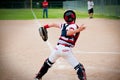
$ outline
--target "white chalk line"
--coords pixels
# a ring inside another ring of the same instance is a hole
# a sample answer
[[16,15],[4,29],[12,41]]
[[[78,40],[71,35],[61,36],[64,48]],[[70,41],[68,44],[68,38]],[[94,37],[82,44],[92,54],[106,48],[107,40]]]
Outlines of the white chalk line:
[[98,70],[99,71],[112,72],[116,73],[120,73],[120,69],[113,69],[111,68],[109,69],[105,67],[97,66],[96,67],[92,66],[87,66],[86,69],[89,69],[97,71]]
[[[33,10],[31,8],[31,11],[34,17],[35,21],[36,25],[37,23],[38,28],[42,26],[41,25],[36,16]],[[51,53],[53,49],[53,48],[48,39],[45,43],[47,44],[50,49]]]
[[[100,72],[98,71],[109,72],[120,73],[120,69],[116,69],[110,68],[110,69],[105,67],[97,66],[87,66],[84,68],[88,71],[89,70],[94,70]],[[57,62],[56,62],[58,66],[57,65],[57,69],[61,69],[62,70],[66,69],[70,69],[73,68],[69,65],[65,64],[66,63],[59,61],[61,60],[57,60]]]
[[[90,66],[86,67],[86,69],[90,69],[99,70],[113,72],[120,73],[120,70],[114,69],[110,69],[102,67],[99,67]],[[97,54],[99,53],[102,54],[100,53],[105,54],[120,54],[120,52],[96,52],[92,51],[94,52],[81,51],[76,51],[73,53],[78,53],[83,54],[81,53],[92,54]],[[61,61],[59,59],[57,62],[59,66],[58,65],[58,69],[60,69],[71,68],[66,66],[68,65],[61,64]],[[40,23],[37,18],[33,10],[31,9],[33,15],[35,20],[35,24],[36,23],[38,27],[41,27]],[[46,43],[47,44],[51,51],[52,53],[53,48],[50,42],[48,41],[44,43]]]
[[83,54],[120,54],[120,52],[114,51],[109,52],[111,51],[81,51],[77,50],[79,51],[74,51],[74,53]]

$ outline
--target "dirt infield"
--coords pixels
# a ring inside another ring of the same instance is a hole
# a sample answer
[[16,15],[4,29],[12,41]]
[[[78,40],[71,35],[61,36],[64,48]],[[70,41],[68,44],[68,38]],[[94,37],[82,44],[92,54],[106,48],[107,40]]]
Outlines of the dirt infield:
[[[35,20],[0,20],[0,80],[33,80],[35,75],[38,71],[42,65],[45,59],[49,56],[50,52],[50,47],[54,48],[56,44],[60,33],[59,29],[53,29],[55,28],[48,29],[49,35],[48,43],[49,42],[50,43],[49,47],[47,42],[43,42],[39,35],[38,31],[38,27],[39,27]],[[77,24],[80,25],[84,23],[87,27],[85,31],[81,32],[81,34],[76,44],[75,48],[73,48],[73,50],[74,54],[81,63],[84,64],[87,74],[87,76],[88,80],[120,80],[120,20],[99,19],[77,19]],[[77,77],[76,73],[74,70],[64,59],[61,58],[57,60],[57,61],[53,66],[43,78],[43,80],[78,80]],[[48,23],[57,22],[55,23],[60,23],[65,22],[61,19],[42,19],[38,22],[42,25]]]

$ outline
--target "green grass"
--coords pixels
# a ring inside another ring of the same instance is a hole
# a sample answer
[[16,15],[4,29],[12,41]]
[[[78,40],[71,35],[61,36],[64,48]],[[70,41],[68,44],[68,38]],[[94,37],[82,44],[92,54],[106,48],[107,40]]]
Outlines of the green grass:
[[[64,10],[62,9],[48,9],[48,17],[51,18],[62,18],[63,16]],[[33,9],[33,10],[35,13],[38,19],[39,17],[39,19],[42,18],[42,13],[43,15],[42,9]]]
[[101,18],[114,19],[120,19],[120,17],[114,16],[110,16],[98,14],[95,14],[94,17],[97,18]]
[[[25,20],[34,19],[33,15],[31,11],[31,9],[0,9],[0,20]],[[63,14],[65,10],[61,9],[48,9],[48,14],[49,18],[63,18]],[[93,16],[96,18],[103,18],[116,19],[120,19],[120,17],[112,16],[108,16],[96,14]],[[34,12],[38,19],[42,19],[42,9],[33,9]],[[88,18],[88,14],[87,13],[83,13],[78,11],[76,11],[76,14],[77,18]]]
[[33,19],[34,18],[32,14],[30,9],[0,9],[0,20],[24,20]]
[[[63,9],[49,9],[48,14],[49,18],[63,18],[63,13],[66,11]],[[77,18],[87,18],[88,16],[88,14],[86,13],[82,13],[78,11],[75,11],[76,13]],[[37,17],[38,18],[42,18],[42,9],[38,10],[40,9],[33,9],[33,10],[35,13]]]

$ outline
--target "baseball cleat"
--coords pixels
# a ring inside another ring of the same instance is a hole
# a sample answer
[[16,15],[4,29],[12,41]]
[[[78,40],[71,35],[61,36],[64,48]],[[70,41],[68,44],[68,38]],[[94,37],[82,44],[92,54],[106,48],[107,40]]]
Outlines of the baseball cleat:
[[34,80],[43,80],[41,79],[35,78]]

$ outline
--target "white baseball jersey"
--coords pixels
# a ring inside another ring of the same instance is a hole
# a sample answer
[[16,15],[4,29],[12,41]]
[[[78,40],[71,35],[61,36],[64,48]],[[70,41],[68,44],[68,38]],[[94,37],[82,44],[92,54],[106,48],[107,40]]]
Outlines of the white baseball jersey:
[[92,8],[93,8],[94,4],[94,2],[92,1],[88,1],[88,10]]

